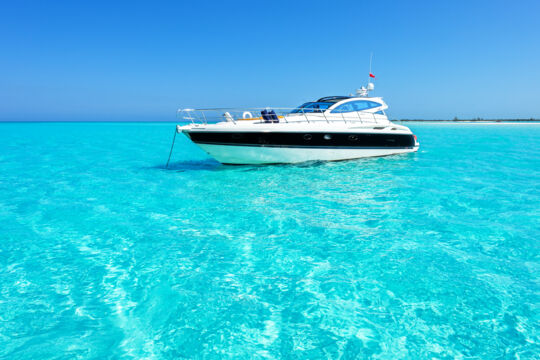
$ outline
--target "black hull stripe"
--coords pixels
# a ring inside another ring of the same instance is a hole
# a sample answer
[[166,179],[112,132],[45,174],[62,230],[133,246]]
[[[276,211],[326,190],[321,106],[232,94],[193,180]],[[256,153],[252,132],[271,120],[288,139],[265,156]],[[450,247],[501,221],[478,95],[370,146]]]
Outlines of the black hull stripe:
[[414,149],[414,147],[378,147],[356,146],[314,146],[292,145],[282,145],[260,144],[250,144],[228,143],[207,142],[203,142],[197,141],[196,144],[210,145],[231,146],[254,147],[261,147],[284,148],[292,148],[315,149],[394,149]]
[[370,148],[379,149],[414,148],[415,144],[414,136],[409,134],[384,134],[376,133],[372,134],[360,133],[318,133],[300,132],[296,133],[276,132],[269,132],[265,133],[257,132],[189,132],[187,134],[193,142],[203,144],[268,147],[290,147],[313,148]]

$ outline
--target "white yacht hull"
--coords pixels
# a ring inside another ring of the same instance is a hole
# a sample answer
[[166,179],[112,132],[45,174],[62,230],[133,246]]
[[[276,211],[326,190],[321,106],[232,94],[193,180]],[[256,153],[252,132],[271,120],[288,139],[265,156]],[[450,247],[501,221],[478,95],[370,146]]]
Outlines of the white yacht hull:
[[216,123],[189,124],[177,127],[177,131],[182,133],[217,161],[226,164],[261,164],[298,163],[310,161],[333,161],[384,156],[414,152],[418,150],[418,142],[409,128],[389,122],[384,115],[372,114],[374,122],[368,122],[361,118],[366,113],[356,112],[357,119],[344,118],[341,122],[332,118],[337,115],[330,112],[324,115],[329,121],[321,120],[322,113],[315,113],[305,117],[297,114],[288,114],[270,121],[262,120],[225,121]]
[[289,163],[298,163],[310,161],[335,161],[352,159],[393,155],[414,152],[418,151],[418,145],[411,148],[322,148],[290,147],[239,146],[216,144],[196,144],[205,152],[218,161],[224,164],[266,164]]

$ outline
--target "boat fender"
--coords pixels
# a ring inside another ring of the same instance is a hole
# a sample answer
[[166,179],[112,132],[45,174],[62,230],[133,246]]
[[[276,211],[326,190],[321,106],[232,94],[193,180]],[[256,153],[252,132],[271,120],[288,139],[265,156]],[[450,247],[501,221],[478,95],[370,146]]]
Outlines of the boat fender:
[[243,118],[246,119],[253,118],[253,117],[251,113],[252,112],[246,111],[244,112],[243,113]]

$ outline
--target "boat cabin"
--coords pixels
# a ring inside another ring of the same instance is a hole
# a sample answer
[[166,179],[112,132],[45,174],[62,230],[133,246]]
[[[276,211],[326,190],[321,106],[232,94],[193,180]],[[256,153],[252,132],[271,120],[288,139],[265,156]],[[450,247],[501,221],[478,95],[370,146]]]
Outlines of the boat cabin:
[[312,102],[308,102],[291,111],[291,114],[320,113],[331,114],[338,114],[358,112],[367,112],[375,114],[385,115],[383,110],[387,109],[387,105],[383,102],[381,98],[349,97],[351,96],[331,96],[327,97],[324,97]]

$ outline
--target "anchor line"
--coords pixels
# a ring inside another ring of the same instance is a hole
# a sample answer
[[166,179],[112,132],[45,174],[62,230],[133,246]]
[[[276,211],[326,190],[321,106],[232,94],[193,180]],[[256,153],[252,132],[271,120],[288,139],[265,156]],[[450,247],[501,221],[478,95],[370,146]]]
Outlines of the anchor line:
[[175,127],[175,130],[171,146],[167,162],[166,164],[166,168],[168,168],[169,164],[172,154],[175,142],[175,139],[177,134],[177,130]]

